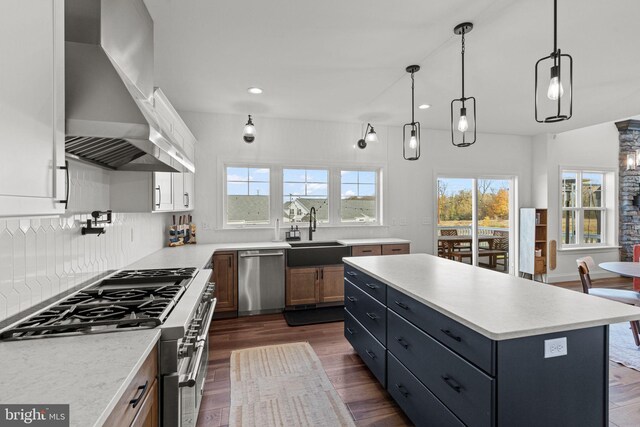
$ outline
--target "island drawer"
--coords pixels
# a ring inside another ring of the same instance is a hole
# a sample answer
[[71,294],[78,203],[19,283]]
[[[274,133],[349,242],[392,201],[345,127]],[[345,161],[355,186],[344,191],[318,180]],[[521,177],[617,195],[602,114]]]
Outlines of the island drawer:
[[386,344],[386,307],[347,280],[345,282],[345,297],[344,301],[345,307],[354,318],[360,322],[368,331],[384,345]]
[[489,374],[495,375],[495,342],[452,319],[390,287],[387,291],[388,295],[388,307],[433,337]]
[[345,309],[344,332],[345,336],[352,346],[360,356],[363,361],[382,385],[386,386],[386,349]]
[[493,425],[493,405],[495,392],[494,379],[484,373],[395,313],[388,311],[388,350],[400,361],[437,397],[468,426],[477,426],[488,427]]
[[463,423],[444,405],[410,372],[389,352],[387,358],[388,363],[387,382],[387,389],[394,399],[412,421],[417,425],[429,425],[445,427],[464,427]]
[[383,283],[369,276],[355,268],[345,263],[345,278],[351,282],[383,304],[386,304],[386,285]]

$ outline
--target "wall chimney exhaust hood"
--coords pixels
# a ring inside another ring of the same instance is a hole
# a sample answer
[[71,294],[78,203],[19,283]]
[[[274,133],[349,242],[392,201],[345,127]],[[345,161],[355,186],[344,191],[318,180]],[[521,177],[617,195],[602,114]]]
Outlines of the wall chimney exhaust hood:
[[188,158],[180,147],[162,132],[158,117],[154,109],[153,86],[153,22],[142,0],[66,0],[65,5],[65,83],[66,124],[65,150],[69,157],[112,170],[127,170],[177,172],[195,171],[193,160]]

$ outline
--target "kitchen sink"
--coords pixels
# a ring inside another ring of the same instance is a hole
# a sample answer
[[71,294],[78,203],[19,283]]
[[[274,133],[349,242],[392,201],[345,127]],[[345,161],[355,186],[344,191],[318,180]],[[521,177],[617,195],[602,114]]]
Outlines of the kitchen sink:
[[318,247],[328,247],[345,246],[335,241],[306,241],[302,242],[288,242],[292,248],[297,248]]
[[350,246],[341,245],[337,242],[308,242],[293,242],[289,244],[293,247],[287,250],[287,267],[310,267],[326,265],[342,264],[342,258],[350,255]]

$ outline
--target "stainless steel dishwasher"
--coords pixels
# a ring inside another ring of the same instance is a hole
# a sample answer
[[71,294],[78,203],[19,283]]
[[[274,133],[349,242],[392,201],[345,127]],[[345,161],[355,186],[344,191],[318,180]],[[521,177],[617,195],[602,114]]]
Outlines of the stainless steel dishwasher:
[[285,303],[285,279],[284,250],[251,250],[247,251],[239,251],[238,272],[238,315],[246,315],[279,312],[283,310]]

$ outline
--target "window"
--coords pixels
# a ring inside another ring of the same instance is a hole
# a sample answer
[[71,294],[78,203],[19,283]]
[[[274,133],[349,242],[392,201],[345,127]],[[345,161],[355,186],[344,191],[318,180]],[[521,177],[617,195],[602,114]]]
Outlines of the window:
[[328,181],[328,170],[324,169],[283,169],[283,223],[302,223],[309,222],[310,209],[315,208],[317,222],[322,223],[329,223]]
[[341,176],[341,203],[340,212],[341,222],[377,222],[377,175],[376,171],[354,171],[342,170],[340,174]]
[[604,191],[606,179],[606,174],[602,172],[582,171],[575,171],[567,170],[561,172],[561,203],[562,209],[560,230],[561,234],[561,241],[563,245],[597,245],[605,243],[606,208],[605,204]]
[[270,168],[234,167],[226,167],[226,220],[227,224],[238,225],[270,224]]

